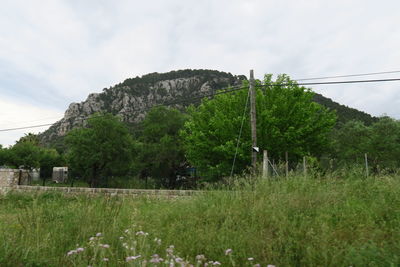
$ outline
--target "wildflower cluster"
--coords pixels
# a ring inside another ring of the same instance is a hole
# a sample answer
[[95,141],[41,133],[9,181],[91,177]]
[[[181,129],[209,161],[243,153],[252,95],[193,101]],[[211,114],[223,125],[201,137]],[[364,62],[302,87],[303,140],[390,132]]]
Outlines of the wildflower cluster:
[[[131,229],[126,229],[122,235],[117,238],[116,242],[111,245],[104,242],[103,233],[98,233],[88,239],[86,248],[78,245],[78,248],[68,251],[66,254],[67,259],[71,262],[71,265],[77,265],[89,262],[89,266],[102,265],[109,263],[113,265],[142,266],[158,266],[181,267],[206,267],[226,265],[231,266],[236,266],[234,259],[233,249],[229,248],[224,251],[226,259],[222,261],[216,261],[206,258],[205,254],[200,254],[195,257],[195,263],[191,263],[189,259],[180,257],[176,252],[174,245],[170,245],[163,250],[161,248],[162,240],[159,238],[149,238],[149,233],[139,229],[136,229],[134,225]],[[247,266],[262,267],[257,262],[255,265],[253,256],[247,259]],[[266,267],[275,267],[273,264]]]
[[76,254],[80,254],[79,253],[84,251],[85,249],[82,247],[80,247],[74,250],[69,251],[67,254],[69,256]]
[[[103,238],[103,234],[99,232],[89,238],[86,247],[79,247],[76,249],[69,251],[66,255],[69,261],[73,262],[77,262],[86,260],[90,262],[95,263],[99,261],[105,262],[109,262],[110,258],[111,252],[109,252],[110,246],[109,244],[104,244],[101,242]],[[77,257],[76,254],[80,254],[80,257]],[[87,255],[83,255],[85,251]]]

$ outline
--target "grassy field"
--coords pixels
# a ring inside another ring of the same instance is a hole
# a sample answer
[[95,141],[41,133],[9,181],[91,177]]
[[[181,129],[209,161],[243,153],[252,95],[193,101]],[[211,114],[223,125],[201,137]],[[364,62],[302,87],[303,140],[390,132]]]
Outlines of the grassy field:
[[215,265],[230,266],[253,266],[257,264],[281,266],[400,266],[400,176],[386,176],[363,179],[349,175],[341,178],[335,177],[309,178],[293,177],[287,180],[258,181],[252,184],[246,182],[232,187],[236,190],[211,191],[197,197],[171,200],[142,199],[107,197],[64,197],[58,194],[25,195],[9,194],[0,198],[0,266],[174,266],[165,263],[174,261],[177,267],[188,261],[195,266]]

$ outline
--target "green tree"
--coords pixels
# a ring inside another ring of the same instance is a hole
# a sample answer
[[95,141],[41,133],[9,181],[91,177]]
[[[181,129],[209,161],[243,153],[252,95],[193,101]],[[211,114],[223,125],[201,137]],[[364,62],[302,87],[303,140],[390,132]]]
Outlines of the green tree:
[[39,163],[40,165],[40,176],[43,180],[43,184],[45,184],[46,179],[52,177],[53,167],[58,167],[63,166],[65,165],[65,161],[63,157],[54,149],[47,149],[43,148],[41,151]]
[[182,129],[186,116],[176,109],[159,106],[150,110],[141,125],[142,129],[142,133],[136,146],[137,154],[136,160],[138,167],[138,171],[141,177],[151,177],[156,179],[161,185],[169,187],[175,187],[179,185],[176,182],[177,173],[184,167],[185,159],[181,142],[178,132]]
[[[310,155],[319,156],[324,152],[329,143],[328,136],[337,119],[335,113],[312,101],[314,93],[309,89],[299,86],[286,75],[279,75],[276,81],[272,81],[272,75],[266,75],[264,79],[264,86],[257,85],[256,96],[257,118],[257,134],[258,144],[261,149],[267,149],[272,158],[277,160],[283,159],[285,152],[289,152],[291,159],[295,160],[304,155]],[[199,107],[189,109],[190,118],[186,123],[181,135],[184,140],[184,146],[187,157],[192,164],[200,169],[203,175],[213,178],[229,175],[234,157],[238,135],[249,90],[243,90],[234,93],[217,95],[213,100],[204,99]],[[243,130],[238,151],[235,173],[241,172],[249,165],[251,148],[250,127],[248,115],[246,110]]]
[[0,166],[4,166],[7,165],[8,161],[8,150],[7,148],[3,148],[1,144],[0,147]]
[[332,137],[334,144],[334,157],[338,159],[341,164],[347,164],[362,163],[364,160],[364,154],[369,152],[371,148],[370,146],[371,142],[371,128],[367,126],[362,122],[353,120],[346,123],[339,129],[333,131]]
[[31,170],[40,167],[40,159],[41,149],[35,144],[31,142],[18,142],[8,150],[8,164],[16,168],[22,168]]
[[382,117],[379,121],[371,125],[370,129],[371,135],[368,152],[373,165],[376,167],[380,166],[381,167],[392,169],[399,167],[400,149],[400,121],[398,121],[389,117]]
[[66,141],[68,148],[68,159],[69,165],[75,174],[89,182],[92,187],[97,187],[101,185],[106,185],[109,178],[115,176],[123,176],[128,174],[132,163],[132,153],[133,141],[126,126],[117,118],[109,114],[96,114],[88,120],[88,127],[84,128],[74,129],[67,134]]
[[335,156],[343,164],[353,164],[355,163],[364,164],[364,154],[368,153],[369,165],[377,170],[383,168],[394,169],[399,167],[398,159],[400,156],[400,122],[388,117],[382,117],[376,122],[369,126],[364,125],[364,123],[359,121],[351,121],[346,123],[339,129],[334,131],[333,135]]
[[39,146],[39,139],[37,135],[32,133],[27,133],[29,134],[26,134],[17,141],[16,144],[28,142],[33,144],[37,146]]

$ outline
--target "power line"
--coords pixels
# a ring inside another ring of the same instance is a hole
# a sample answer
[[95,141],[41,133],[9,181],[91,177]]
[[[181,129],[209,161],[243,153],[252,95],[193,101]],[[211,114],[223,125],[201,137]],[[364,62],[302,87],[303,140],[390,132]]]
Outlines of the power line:
[[[342,81],[338,81],[320,82],[314,82],[298,83],[298,85],[320,85],[339,84],[343,84],[362,83],[368,83],[383,82],[400,81],[400,78],[395,78],[391,79],[382,79],[364,80],[356,80]],[[290,85],[289,83],[285,85]]]
[[[168,106],[186,103],[193,103],[193,100],[198,100],[204,98],[222,94],[230,93],[241,90],[248,89],[247,85],[240,87],[236,86],[234,87],[229,87],[230,89],[220,91],[213,93],[203,95],[190,98],[182,99],[174,101],[166,102],[148,107],[144,108],[136,109],[132,109],[128,111],[120,112],[119,114],[135,112],[136,111],[146,111],[152,108],[160,106]],[[366,83],[387,82],[400,81],[400,78],[395,78],[391,79],[383,79],[361,80],[335,81],[321,82],[316,82],[294,83],[299,86],[312,85],[320,85],[343,84]],[[22,127],[4,129],[0,129],[0,132],[10,131],[17,130],[35,128],[54,125],[55,123],[45,124]],[[294,84],[292,83],[283,83],[279,84],[273,83],[268,83],[270,84],[256,85],[254,87],[279,86],[289,86]],[[81,118],[83,119],[91,117],[93,114],[86,116],[78,116],[74,118]],[[100,116],[105,116],[103,115],[97,115]]]
[[308,78],[296,79],[293,80],[297,81],[316,80],[324,79],[337,78],[353,77],[362,76],[380,75],[383,74],[387,74],[400,73],[400,70],[396,70],[394,71],[375,72],[358,74],[340,75],[330,76],[320,77]]
[[[121,114],[128,113],[129,114],[136,111],[146,111],[151,109],[155,107],[164,106],[168,106],[180,104],[189,103],[186,101],[190,101],[202,99],[206,97],[211,97],[216,95],[228,93],[240,90],[247,89],[247,87],[242,87],[244,86],[240,85],[241,87],[238,86],[228,87],[233,89],[224,90],[227,88],[222,89],[223,91],[207,94],[190,98],[186,98],[163,103],[144,108],[134,109],[129,110],[117,113]],[[28,126],[4,129],[0,129],[0,132],[4,132],[9,131],[26,129],[43,127],[46,126],[51,126],[57,123],[57,122],[53,123]],[[93,114],[92,114],[85,116],[86,115],[82,115],[75,117],[74,118],[74,119],[78,119],[78,118],[82,120],[86,119],[90,117],[95,117],[95,118],[104,116],[106,115],[100,114],[95,115],[97,116],[93,116]]]
[[14,128],[4,129],[0,129],[0,132],[10,131],[17,130],[25,129],[36,128],[47,126],[50,126],[54,124],[55,123],[50,123],[48,124],[37,125],[22,127]]

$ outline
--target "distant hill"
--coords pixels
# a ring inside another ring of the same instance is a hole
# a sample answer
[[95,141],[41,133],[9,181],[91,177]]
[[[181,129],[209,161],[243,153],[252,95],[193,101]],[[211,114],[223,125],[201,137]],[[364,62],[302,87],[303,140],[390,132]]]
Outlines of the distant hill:
[[[162,73],[152,73],[139,77],[126,79],[125,81],[109,88],[104,88],[102,93],[91,93],[86,100],[80,103],[72,103],[66,111],[64,117],[40,135],[41,143],[49,145],[55,142],[64,136],[67,132],[76,127],[84,125],[89,115],[98,112],[108,112],[120,116],[125,122],[133,124],[140,122],[144,118],[146,113],[152,106],[180,100],[174,107],[182,109],[194,101],[181,101],[184,100],[202,96],[213,93],[222,88],[233,86],[241,85],[243,80],[247,80],[244,75],[235,76],[229,73],[212,70],[193,70],[187,69]],[[363,112],[339,104],[319,94],[315,94],[314,101],[323,105],[329,108],[337,111],[339,124],[352,119],[357,119],[369,124],[378,119]]]
[[374,117],[369,114],[347,106],[339,104],[340,103],[335,102],[329,98],[323,96],[323,95],[319,94],[315,94],[314,97],[314,101],[324,106],[336,111],[338,117],[337,120],[337,125],[340,126],[340,125],[345,123],[350,120],[358,120],[363,122],[367,125],[369,125],[379,120],[378,119],[377,117]]

